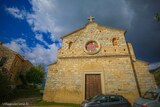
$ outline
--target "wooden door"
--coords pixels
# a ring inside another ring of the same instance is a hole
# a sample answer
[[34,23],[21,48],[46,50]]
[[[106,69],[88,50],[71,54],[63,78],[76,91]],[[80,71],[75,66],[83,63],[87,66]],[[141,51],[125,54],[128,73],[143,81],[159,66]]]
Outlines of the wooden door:
[[101,94],[102,93],[101,88],[101,75],[99,74],[86,74],[85,77],[85,99],[92,97],[98,94]]

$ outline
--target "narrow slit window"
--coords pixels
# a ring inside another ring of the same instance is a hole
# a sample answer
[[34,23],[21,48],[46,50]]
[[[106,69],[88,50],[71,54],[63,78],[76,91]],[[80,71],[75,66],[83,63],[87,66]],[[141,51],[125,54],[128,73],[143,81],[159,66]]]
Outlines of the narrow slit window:
[[68,49],[70,49],[73,42],[69,42],[69,46]]

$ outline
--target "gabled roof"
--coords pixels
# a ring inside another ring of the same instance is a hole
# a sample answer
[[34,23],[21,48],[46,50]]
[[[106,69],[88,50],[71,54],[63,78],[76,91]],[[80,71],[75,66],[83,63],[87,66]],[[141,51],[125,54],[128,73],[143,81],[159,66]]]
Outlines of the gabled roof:
[[[90,22],[85,25],[85,26],[78,29],[72,32],[61,37],[62,39],[70,35],[82,30],[83,29],[85,29],[87,25],[92,24],[90,23],[94,23],[96,22]],[[118,29],[119,28],[114,28],[107,26],[103,26],[96,23],[100,28],[101,27],[108,29],[108,28],[111,29],[124,32],[124,36],[127,31],[126,30]]]

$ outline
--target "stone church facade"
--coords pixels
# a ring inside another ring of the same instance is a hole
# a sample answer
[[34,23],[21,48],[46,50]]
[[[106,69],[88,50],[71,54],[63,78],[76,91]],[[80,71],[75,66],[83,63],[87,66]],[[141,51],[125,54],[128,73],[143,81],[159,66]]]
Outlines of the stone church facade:
[[127,98],[131,103],[133,100],[141,95],[146,91],[156,85],[153,75],[149,73],[148,68],[148,63],[137,59],[136,58],[131,44],[126,42],[125,35],[126,31],[119,29],[112,28],[99,25],[91,20],[85,26],[67,35],[62,38],[63,42],[63,45],[61,49],[59,49],[57,62],[53,63],[48,66],[48,77],[47,77],[43,100],[48,101],[62,102],[73,103],[79,103],[88,98],[93,96],[97,94],[118,94],[122,95]]

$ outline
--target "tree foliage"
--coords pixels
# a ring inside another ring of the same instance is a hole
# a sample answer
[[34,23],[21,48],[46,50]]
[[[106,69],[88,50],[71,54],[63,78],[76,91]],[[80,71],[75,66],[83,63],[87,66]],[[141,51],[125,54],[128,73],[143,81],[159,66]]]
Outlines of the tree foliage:
[[36,65],[38,66],[34,66],[29,69],[26,73],[26,79],[28,83],[33,83],[34,85],[37,84],[41,84],[43,81],[45,74],[45,70],[43,66],[41,65]]
[[159,22],[160,22],[160,13],[156,13],[154,17],[155,20]]
[[157,78],[155,78],[158,83],[160,83],[160,67],[156,69],[155,74],[156,74],[155,77]]
[[160,67],[157,68],[153,70],[150,71],[153,72],[157,85],[160,87]]

